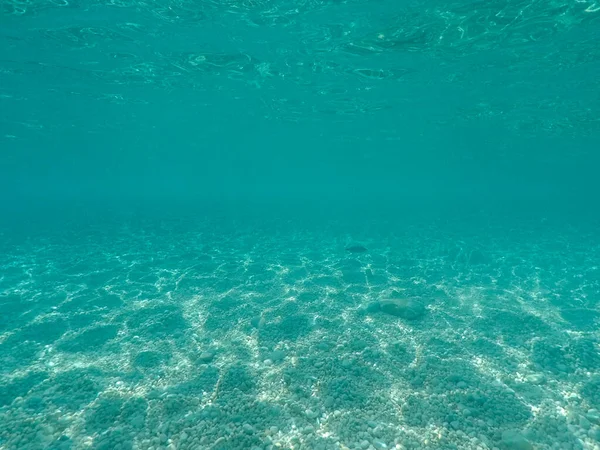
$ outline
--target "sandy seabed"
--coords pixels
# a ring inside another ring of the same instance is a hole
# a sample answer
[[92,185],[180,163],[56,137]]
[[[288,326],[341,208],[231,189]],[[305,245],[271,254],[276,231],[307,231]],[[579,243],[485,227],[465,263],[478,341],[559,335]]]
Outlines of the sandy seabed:
[[[287,222],[218,224],[207,221],[182,224],[148,220],[142,223],[119,222],[111,226],[64,229],[56,233],[14,238],[5,232],[0,261],[0,449],[169,449],[600,449],[600,241],[592,229],[539,219],[501,224],[454,220],[395,224],[384,223],[353,229],[340,224],[312,227]],[[384,299],[393,301],[393,308],[381,306]]]

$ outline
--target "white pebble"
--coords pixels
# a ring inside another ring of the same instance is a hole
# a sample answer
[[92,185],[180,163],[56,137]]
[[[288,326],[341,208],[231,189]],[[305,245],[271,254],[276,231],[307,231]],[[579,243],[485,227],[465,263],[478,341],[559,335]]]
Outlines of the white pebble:
[[543,374],[533,373],[535,374],[531,374],[527,375],[526,380],[530,383],[538,385],[545,383],[546,379],[544,375]]
[[311,419],[318,417],[318,414],[309,409],[308,408],[305,412],[306,416]]

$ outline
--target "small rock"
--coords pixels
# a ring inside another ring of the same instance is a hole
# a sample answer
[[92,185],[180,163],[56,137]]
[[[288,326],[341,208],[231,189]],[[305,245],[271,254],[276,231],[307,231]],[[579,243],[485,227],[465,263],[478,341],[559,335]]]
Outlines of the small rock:
[[361,245],[357,244],[358,245],[351,245],[347,247],[346,248],[347,251],[351,253],[364,253],[368,251],[369,250],[365,247]]
[[490,441],[489,441],[488,437],[483,434],[479,434],[479,440],[488,447],[491,447]]
[[282,350],[276,350],[272,352],[271,352],[270,356],[269,360],[270,359],[274,362],[280,362],[284,360],[286,356],[286,353]]
[[318,414],[309,409],[308,408],[305,412],[306,416],[310,419],[314,419],[318,417]]
[[476,265],[487,264],[489,261],[488,257],[479,249],[475,249],[470,253],[469,258],[469,264],[474,265]]
[[589,409],[586,415],[586,418],[591,422],[595,424],[599,424],[600,426],[600,413],[598,410],[594,409]]
[[254,432],[254,428],[250,425],[246,423],[246,424],[243,425],[243,431],[247,434],[253,434]]
[[130,420],[130,425],[134,428],[142,428],[142,427],[144,424],[144,417],[140,415],[134,415]]
[[215,356],[213,352],[207,351],[205,352],[204,352],[199,356],[199,360],[204,363],[208,363],[212,361],[214,357]]
[[316,343],[316,348],[321,351],[326,351],[330,350],[330,346],[331,347],[329,343],[324,341],[322,341],[317,344]]
[[530,383],[538,385],[544,384],[546,380],[545,376],[543,374],[535,373],[533,374],[529,374],[526,378],[526,380]]
[[532,444],[520,433],[514,430],[507,430],[502,433],[502,441],[506,448],[512,450],[533,450],[534,448]]
[[343,368],[347,369],[353,366],[353,360],[349,359],[345,359],[343,360],[342,360],[341,364]]
[[579,419],[579,424],[583,429],[588,430],[591,428],[591,424],[589,420],[586,417],[582,416]]
[[559,363],[556,365],[556,369],[560,372],[567,372],[568,369],[566,365],[561,363]]

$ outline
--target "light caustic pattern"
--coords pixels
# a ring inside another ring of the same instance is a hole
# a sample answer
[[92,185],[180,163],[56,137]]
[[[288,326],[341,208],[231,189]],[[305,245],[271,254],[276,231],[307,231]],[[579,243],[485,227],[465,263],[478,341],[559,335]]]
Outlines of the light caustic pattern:
[[[188,227],[149,221],[143,227],[116,225],[6,241],[2,253],[0,283],[0,448],[243,449],[491,448],[596,449],[600,444],[600,277],[598,241],[588,231],[547,221],[477,226],[468,221],[393,226],[354,233],[336,225],[316,231],[283,223],[264,226],[237,224],[229,229],[200,222]],[[417,314],[403,314],[401,298],[423,305]],[[400,299],[396,310],[373,307],[384,298]],[[345,248],[359,241],[367,250],[351,253]]]
[[[7,87],[30,76],[61,95],[102,103],[143,104],[152,100],[138,89],[154,89],[164,92],[193,92],[209,106],[219,104],[223,98],[235,98],[248,113],[277,122],[309,123],[322,121],[349,122],[362,117],[372,117],[375,123],[393,114],[401,119],[423,104],[423,93],[435,89],[437,101],[427,107],[430,126],[444,128],[449,122],[510,130],[521,136],[594,136],[600,129],[596,101],[599,79],[600,5],[591,1],[495,1],[410,3],[350,1],[166,1],[5,0],[0,6],[6,29],[0,36],[3,49],[0,73],[0,101],[13,111],[25,102],[35,102],[35,92],[16,93]],[[62,125],[32,117],[3,119],[4,140],[15,140],[32,132],[47,133]],[[206,98],[205,92],[219,92],[219,98]]]

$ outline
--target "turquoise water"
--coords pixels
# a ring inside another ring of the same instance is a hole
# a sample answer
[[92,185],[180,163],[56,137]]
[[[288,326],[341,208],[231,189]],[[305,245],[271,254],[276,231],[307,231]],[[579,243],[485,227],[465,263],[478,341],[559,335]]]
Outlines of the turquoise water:
[[173,450],[178,449],[425,449],[600,450],[600,3],[577,1],[400,2],[388,0],[245,0],[0,0],[0,450],[33,449]]

